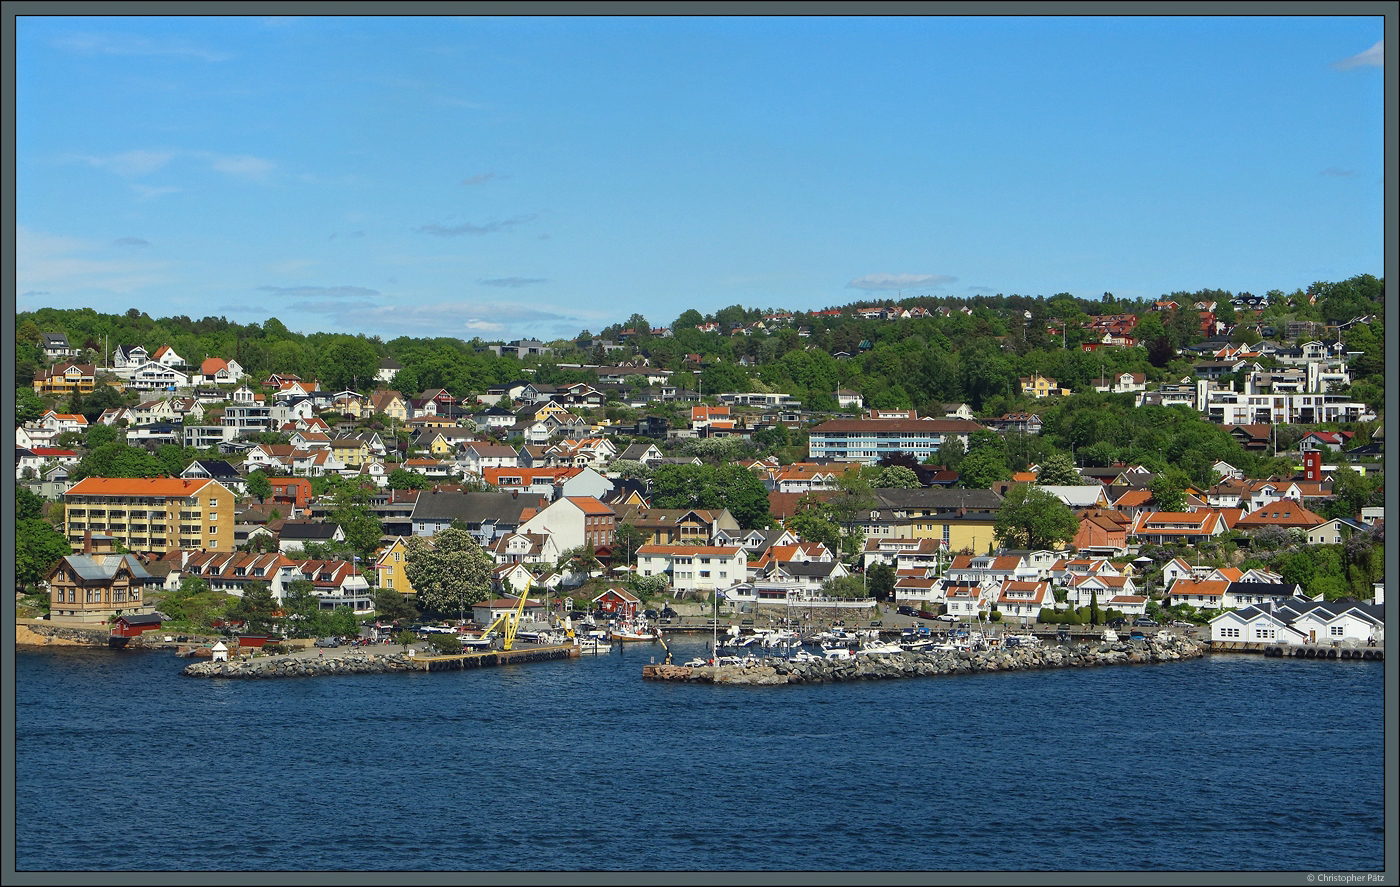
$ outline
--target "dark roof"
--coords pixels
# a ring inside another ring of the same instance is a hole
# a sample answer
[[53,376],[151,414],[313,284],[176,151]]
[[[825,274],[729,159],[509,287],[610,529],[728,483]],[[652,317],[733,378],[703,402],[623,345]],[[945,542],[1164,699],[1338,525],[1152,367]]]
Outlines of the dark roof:
[[194,460],[194,464],[198,464],[212,479],[219,480],[225,479],[236,480],[243,480],[238,472],[228,462],[221,460]]
[[930,488],[906,489],[872,489],[872,494],[878,506],[903,509],[914,508],[962,508],[978,511],[998,511],[1002,498],[991,490]]
[[448,521],[457,519],[469,524],[478,524],[484,521],[491,521],[504,525],[518,525],[523,507],[538,507],[538,497],[518,497],[514,494],[502,492],[446,492],[434,491],[420,493],[413,511],[412,521]]
[[1250,582],[1233,581],[1227,588],[1228,593],[1237,594],[1271,595],[1286,598],[1293,596],[1297,584],[1280,583]]
[[338,528],[337,524],[315,521],[285,521],[278,532],[279,538],[290,540],[302,539],[307,540],[315,540],[320,539],[331,540]]

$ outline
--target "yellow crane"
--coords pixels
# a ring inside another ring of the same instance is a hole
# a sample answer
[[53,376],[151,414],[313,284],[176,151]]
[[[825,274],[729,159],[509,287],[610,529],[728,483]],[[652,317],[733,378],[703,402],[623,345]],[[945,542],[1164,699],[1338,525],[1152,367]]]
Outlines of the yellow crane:
[[484,639],[499,626],[502,630],[502,651],[511,651],[527,599],[526,594],[522,592],[513,608],[498,615],[480,634],[480,638]]

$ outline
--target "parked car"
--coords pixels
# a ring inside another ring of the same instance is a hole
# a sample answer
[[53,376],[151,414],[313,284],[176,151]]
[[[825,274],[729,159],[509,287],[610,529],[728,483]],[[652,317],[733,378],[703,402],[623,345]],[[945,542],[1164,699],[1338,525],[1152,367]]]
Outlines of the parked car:
[[662,618],[669,619],[673,619],[677,617],[678,613],[670,607],[665,607],[660,614]]
[[643,610],[643,614],[646,618],[654,620],[660,618],[657,610],[651,609]]
[[340,643],[338,639],[333,637],[318,638],[314,643],[314,647],[329,648],[335,648],[340,646]]
[[1108,623],[1109,627],[1116,629],[1125,627],[1127,624],[1127,618],[1117,618],[1112,620]]
[[907,605],[901,605],[897,607],[897,612],[900,615],[915,616],[919,613],[915,608]]
[[1160,624],[1156,621],[1147,617],[1141,617],[1134,621],[1134,626],[1147,627],[1155,627]]

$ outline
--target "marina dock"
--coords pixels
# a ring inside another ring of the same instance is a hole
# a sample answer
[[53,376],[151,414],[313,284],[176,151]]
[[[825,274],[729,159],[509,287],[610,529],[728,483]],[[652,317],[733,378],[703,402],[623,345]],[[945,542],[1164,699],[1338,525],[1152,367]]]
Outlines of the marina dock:
[[579,655],[579,648],[571,644],[562,645],[522,647],[508,651],[497,650],[456,654],[414,655],[406,658],[415,666],[420,665],[424,671],[489,667],[503,665],[573,658]]

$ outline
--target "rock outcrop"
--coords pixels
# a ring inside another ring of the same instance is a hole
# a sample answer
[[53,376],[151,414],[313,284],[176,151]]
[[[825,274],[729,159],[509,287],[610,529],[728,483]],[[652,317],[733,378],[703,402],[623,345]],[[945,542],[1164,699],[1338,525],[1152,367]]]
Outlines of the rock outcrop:
[[1205,643],[1185,638],[1171,637],[1108,644],[1036,645],[976,652],[931,652],[861,655],[851,659],[795,661],[769,657],[744,665],[696,666],[670,665],[643,665],[643,679],[746,685],[770,685],[889,679],[984,672],[1129,664],[1147,664],[1198,658],[1205,654]]

